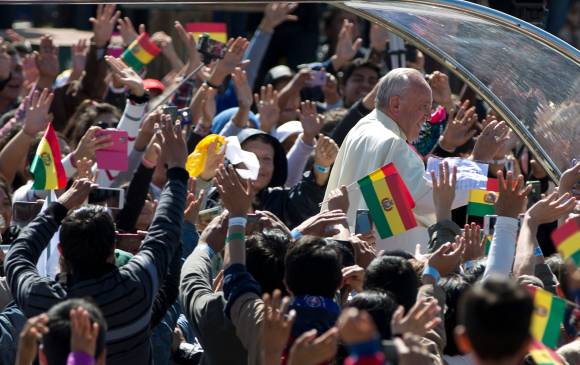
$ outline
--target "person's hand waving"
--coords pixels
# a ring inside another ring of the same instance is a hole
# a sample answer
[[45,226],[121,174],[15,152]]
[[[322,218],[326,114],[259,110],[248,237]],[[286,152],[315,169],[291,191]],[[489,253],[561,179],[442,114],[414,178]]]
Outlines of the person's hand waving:
[[475,107],[468,108],[469,106],[469,100],[465,100],[455,115],[449,115],[448,121],[439,144],[444,150],[453,151],[468,142],[472,138],[474,137],[478,130],[474,128],[477,121],[477,116],[475,113]]
[[24,125],[23,130],[27,135],[32,136],[36,135],[36,134],[45,130],[49,121],[49,111],[54,95],[54,94],[47,89],[43,89],[41,93],[37,90],[34,91],[31,97],[27,97],[25,102],[28,106],[24,120]]
[[391,330],[394,335],[402,335],[405,333],[411,333],[419,336],[423,336],[429,331],[441,323],[441,318],[438,316],[441,311],[437,301],[433,298],[421,298],[413,305],[406,314],[403,306],[399,306],[393,314],[391,322]]
[[267,293],[263,295],[264,309],[264,319],[262,323],[263,355],[265,364],[279,362],[282,353],[287,344],[289,338],[296,314],[294,310],[290,311],[286,317],[291,298],[287,297],[282,298],[281,290],[276,289],[271,296]]
[[264,12],[264,16],[261,22],[259,27],[260,31],[268,33],[272,33],[277,26],[287,21],[298,21],[298,16],[289,14],[299,5],[295,3],[277,2],[273,2],[266,5]]
[[315,138],[319,133],[323,125],[323,120],[322,116],[318,114],[316,107],[316,103],[308,100],[300,103],[300,108],[295,111],[299,114],[301,123],[303,128],[302,140],[307,144],[311,146],[315,145]]
[[339,69],[356,56],[358,51],[362,45],[362,38],[358,38],[353,41],[354,28],[355,24],[345,19],[342,27],[339,33],[335,53],[331,58],[335,70]]
[[15,364],[20,365],[32,365],[38,353],[38,344],[43,335],[47,334],[49,330],[47,326],[48,322],[48,317],[45,313],[28,319],[19,335],[18,350]]
[[110,41],[115,25],[121,14],[121,11],[115,11],[117,5],[111,4],[106,5],[98,5],[96,17],[92,17],[88,20],[93,24],[94,41],[97,48],[105,48]]
[[433,185],[433,198],[436,211],[436,218],[438,222],[451,219],[451,211],[452,205],[455,195],[457,168],[454,166],[450,172],[449,164],[445,161],[440,163],[438,167],[439,169],[439,175],[438,179],[434,171],[430,172]]
[[278,122],[280,114],[280,109],[278,105],[278,93],[270,83],[266,86],[261,86],[260,90],[260,94],[254,93],[254,101],[259,114],[260,128],[267,133],[271,132],[274,129]]
[[565,216],[574,211],[577,201],[570,193],[566,193],[560,196],[555,192],[540,200],[526,211],[525,218],[531,223],[536,226],[558,220],[560,218]]
[[139,97],[143,96],[145,94],[145,90],[143,80],[132,68],[128,66],[120,59],[109,56],[104,56],[114,75],[118,76],[118,80],[125,86],[127,87],[132,95]]
[[526,187],[523,176],[519,175],[517,179],[514,179],[513,173],[509,172],[507,174],[507,179],[505,179],[502,171],[498,171],[499,196],[495,204],[496,214],[499,216],[511,217],[517,219],[520,213],[522,213],[527,201],[527,196],[530,192],[532,188],[531,185]]
[[232,217],[245,217],[250,209],[251,208],[252,198],[249,181],[240,178],[232,165],[226,167],[222,166],[219,170],[216,176],[216,180],[217,186],[223,205]]
[[70,188],[58,198],[58,203],[59,203],[69,210],[75,209],[81,206],[87,199],[91,190],[97,186],[87,179],[79,179],[75,180]]
[[485,126],[482,132],[478,137],[472,153],[473,159],[477,161],[487,162],[492,161],[499,151],[503,149],[510,139],[510,130],[506,122],[502,121],[493,120]]

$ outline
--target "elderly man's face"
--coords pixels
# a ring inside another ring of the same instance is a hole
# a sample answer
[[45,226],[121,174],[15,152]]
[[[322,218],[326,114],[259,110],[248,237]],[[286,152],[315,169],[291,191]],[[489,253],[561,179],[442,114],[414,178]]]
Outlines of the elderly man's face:
[[419,133],[423,124],[430,119],[432,100],[432,93],[430,87],[426,84],[414,84],[404,92],[402,96],[392,98],[392,106],[395,112],[393,118],[405,134],[409,142],[415,141],[419,137]]

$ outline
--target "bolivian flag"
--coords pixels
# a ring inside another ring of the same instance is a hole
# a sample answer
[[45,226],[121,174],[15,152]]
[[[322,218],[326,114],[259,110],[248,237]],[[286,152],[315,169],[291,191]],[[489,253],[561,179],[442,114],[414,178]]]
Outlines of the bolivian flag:
[[195,40],[198,41],[200,36],[205,33],[207,33],[211,39],[224,43],[228,42],[227,41],[227,28],[226,23],[201,22],[191,23],[186,24],[186,31],[193,34]]
[[66,188],[67,180],[66,174],[61,162],[61,155],[58,140],[55,132],[51,123],[49,123],[43,137],[38,145],[35,156],[31,164],[30,170],[34,177],[34,181],[32,189],[37,190],[52,190]]
[[534,361],[536,365],[563,365],[562,359],[559,356],[559,355],[552,350],[548,348],[540,342],[534,340],[530,347],[530,355]]
[[397,235],[417,226],[413,212],[414,202],[410,193],[394,165],[391,163],[366,176],[357,182],[377,230],[381,239]]
[[552,239],[556,248],[559,252],[564,260],[572,259],[577,266],[580,266],[580,228],[577,220],[572,219],[552,232]]
[[495,215],[495,205],[498,195],[498,180],[494,178],[488,178],[485,190],[481,189],[476,189],[470,190],[467,210],[467,214],[470,216],[484,217],[486,215]]
[[121,57],[126,64],[138,72],[146,65],[150,63],[160,52],[160,50],[149,38],[147,33],[141,33],[137,39],[133,41],[123,53]]
[[564,319],[565,309],[566,304],[564,300],[543,289],[530,286],[528,288],[533,296],[534,306],[534,311],[531,322],[531,333],[534,339],[540,341],[545,345],[551,348],[556,348],[560,333],[560,327]]

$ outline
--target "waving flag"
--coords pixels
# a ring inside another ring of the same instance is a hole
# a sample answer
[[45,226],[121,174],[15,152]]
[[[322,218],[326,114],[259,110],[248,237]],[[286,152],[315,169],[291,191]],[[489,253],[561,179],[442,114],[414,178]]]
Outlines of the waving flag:
[[565,309],[566,304],[564,300],[543,289],[535,287],[527,287],[533,296],[534,306],[534,312],[532,316],[531,327],[531,331],[533,338],[541,342],[545,345],[551,348],[556,348],[560,333],[560,327],[564,319]]
[[32,189],[37,190],[46,190],[61,189],[66,187],[67,181],[66,174],[61,162],[61,155],[58,140],[55,132],[51,123],[49,123],[42,139],[39,144],[34,158],[31,164],[30,170],[34,177],[34,181]]
[[146,65],[150,63],[161,51],[149,38],[148,33],[141,33],[137,39],[133,41],[123,53],[121,57],[126,64],[138,72]]
[[580,228],[577,220],[573,219],[558,228],[552,233],[552,239],[554,244],[564,260],[572,259],[577,267],[580,267]]
[[366,176],[357,182],[363,196],[381,239],[397,235],[417,226],[413,212],[414,202],[411,195],[393,163],[390,163]]

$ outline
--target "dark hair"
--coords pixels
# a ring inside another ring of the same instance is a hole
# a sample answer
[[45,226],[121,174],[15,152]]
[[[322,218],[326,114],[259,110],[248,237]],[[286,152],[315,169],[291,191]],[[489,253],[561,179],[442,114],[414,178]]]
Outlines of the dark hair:
[[100,103],[87,99],[80,104],[67,123],[64,133],[67,140],[70,144],[72,148],[76,148],[80,140],[90,127],[94,125],[98,116],[101,114],[112,114],[119,119],[122,116],[117,107],[107,103]]
[[389,256],[400,257],[406,260],[410,260],[415,258],[412,254],[406,251],[399,249],[395,249],[391,250],[385,250],[382,255],[383,256]]
[[348,109],[342,107],[327,111],[323,114],[324,116],[324,123],[320,131],[324,136],[332,137],[333,132],[337,124],[342,121],[348,112]]
[[45,355],[49,365],[65,365],[70,351],[71,326],[70,315],[70,310],[80,307],[86,310],[89,314],[91,323],[98,323],[99,327],[99,332],[96,343],[95,358],[99,357],[105,348],[107,324],[99,308],[94,304],[84,299],[69,299],[55,305],[47,312],[49,332],[42,337],[42,350]]
[[455,328],[457,325],[457,310],[460,297],[468,290],[471,285],[464,276],[458,274],[454,274],[443,279],[442,279],[439,285],[445,293],[446,298],[445,303],[446,307],[444,321],[447,341],[444,350],[444,354],[452,356],[463,354],[460,350],[459,350],[455,341],[454,332]]
[[246,239],[246,266],[248,271],[259,283],[264,293],[271,293],[276,289],[280,289],[284,294],[286,290],[283,282],[284,276],[284,261],[287,249],[290,242],[286,234],[278,229],[274,229],[254,234]]
[[359,293],[353,297],[347,305],[349,307],[354,307],[361,310],[365,310],[371,315],[383,340],[387,340],[392,338],[391,327],[391,320],[394,313],[398,306],[397,302],[392,298],[392,294],[376,290],[369,290]]
[[360,58],[356,58],[350,62],[346,65],[341,68],[342,71],[340,77],[340,84],[345,85],[348,80],[356,70],[362,68],[366,68],[370,69],[376,73],[379,78],[381,75],[380,67],[373,63],[364,60]]
[[420,283],[416,273],[410,263],[406,260],[400,257],[392,256],[381,256],[374,259],[369,265],[366,270],[364,286],[365,290],[370,289],[381,290],[393,293],[394,299],[408,311],[411,307],[415,304],[418,292],[418,288]]
[[100,275],[106,265],[106,261],[113,251],[115,242],[115,225],[113,219],[104,207],[96,206],[88,206],[75,210],[62,221],[60,233],[60,241],[63,257],[68,268],[75,273],[94,275]]
[[285,260],[285,281],[289,290],[296,296],[305,295],[333,297],[340,285],[342,280],[342,258],[339,252],[336,248],[329,245],[324,239],[312,236],[304,236],[297,241],[288,251]]
[[502,360],[522,349],[530,337],[529,327],[533,310],[533,302],[527,291],[508,278],[492,276],[477,283],[463,295],[460,301],[458,322],[465,327],[466,333],[477,356],[485,361]]

